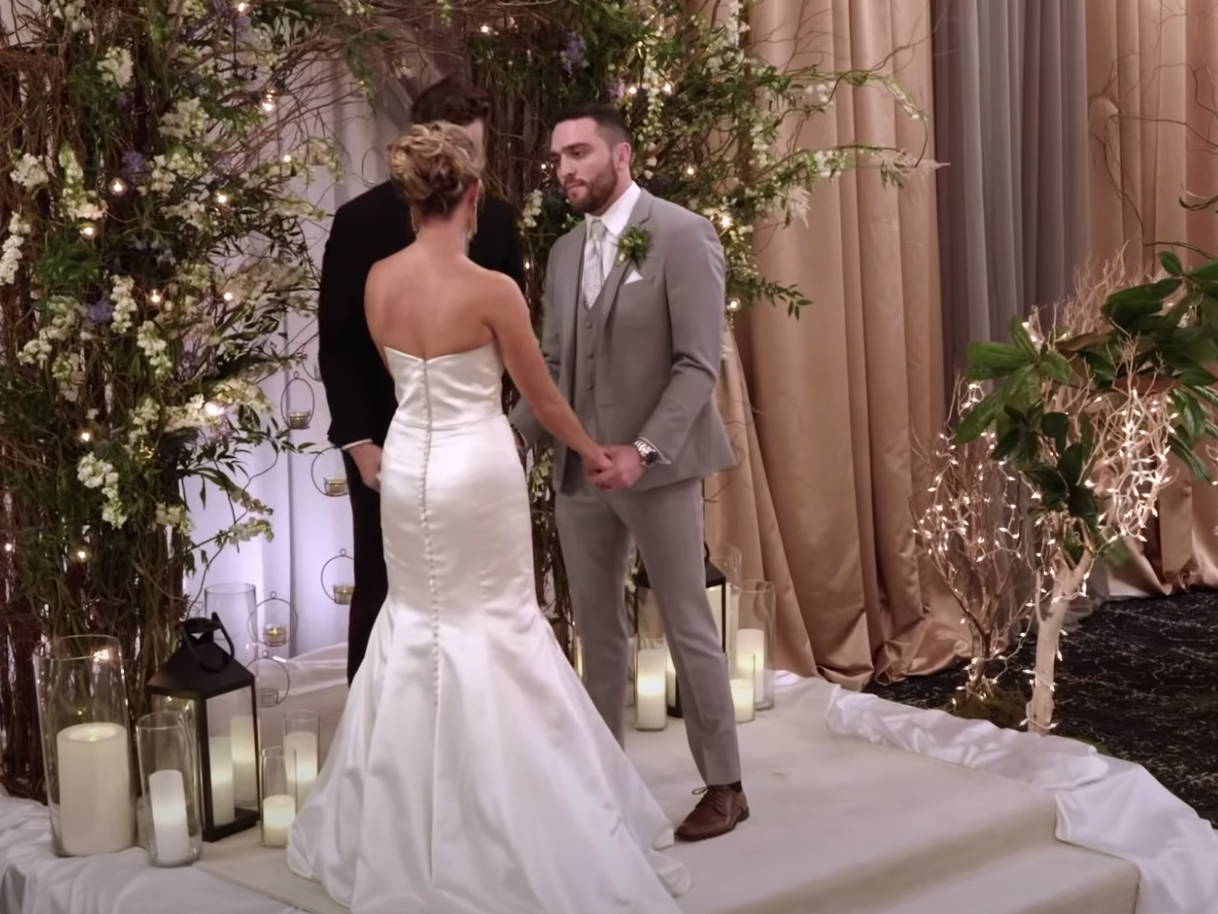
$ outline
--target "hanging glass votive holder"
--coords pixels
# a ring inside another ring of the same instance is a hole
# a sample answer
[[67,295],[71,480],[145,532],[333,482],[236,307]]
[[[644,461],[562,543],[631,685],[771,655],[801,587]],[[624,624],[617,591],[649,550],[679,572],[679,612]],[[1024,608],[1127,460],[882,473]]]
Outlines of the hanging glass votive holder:
[[[352,601],[354,592],[354,561],[343,548],[338,555],[333,557],[323,564],[320,574],[322,589],[333,602],[339,605],[350,605]],[[340,563],[339,570],[332,571],[327,581],[327,572],[331,565],[336,562]]]
[[264,648],[271,649],[281,649],[289,646],[292,634],[296,626],[296,613],[292,604],[272,591],[267,599],[256,605],[249,619],[249,632],[254,641]]
[[[280,401],[281,413],[288,428],[294,430],[304,430],[309,428],[316,407],[316,398],[311,385],[295,371],[292,378],[284,387]],[[291,393],[293,385],[303,387],[307,395],[307,409],[299,404],[293,404],[293,397]]]
[[322,494],[328,497],[343,497],[349,495],[349,485],[341,450],[332,446],[315,454],[310,466],[310,475],[315,488]]

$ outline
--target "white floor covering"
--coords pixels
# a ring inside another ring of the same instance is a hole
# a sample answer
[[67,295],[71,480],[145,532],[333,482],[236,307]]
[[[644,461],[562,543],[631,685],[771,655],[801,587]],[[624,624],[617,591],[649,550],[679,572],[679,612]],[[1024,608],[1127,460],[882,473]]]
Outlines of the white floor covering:
[[[694,887],[680,902],[689,914],[1218,914],[1218,839],[1212,829],[1135,765],[1110,773],[1118,792],[1096,793],[1098,769],[1073,756],[1075,743],[1006,732],[1016,743],[988,743],[990,732],[952,730],[961,721],[838,690],[818,680],[792,680],[782,686],[777,707],[739,729],[752,817],[730,836],[673,849],[693,873]],[[104,858],[60,860],[49,852],[45,811],[34,804],[0,798],[0,914],[202,914],[222,910],[229,914],[342,913],[316,886],[289,873],[281,852],[258,847],[256,830],[205,848],[204,860],[189,870],[153,870],[140,849]],[[679,720],[662,733],[630,733],[627,750],[667,811],[678,821],[695,801],[690,792],[698,784]],[[293,694],[277,711],[306,707],[321,714],[323,745],[331,739],[343,698],[341,645],[293,662]],[[1094,823],[1130,836],[1097,853]],[[263,721],[264,744],[275,744],[279,715],[271,711]],[[1053,745],[1069,744],[1060,766]],[[1030,765],[1024,757],[1048,760],[1050,767]],[[955,743],[963,738],[975,748],[963,752]]]

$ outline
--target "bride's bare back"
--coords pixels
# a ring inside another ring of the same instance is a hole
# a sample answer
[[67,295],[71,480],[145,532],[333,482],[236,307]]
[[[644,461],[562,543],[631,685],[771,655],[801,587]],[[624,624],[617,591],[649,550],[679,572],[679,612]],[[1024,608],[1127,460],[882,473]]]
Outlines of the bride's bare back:
[[528,307],[518,287],[510,277],[479,267],[453,247],[419,241],[374,265],[365,284],[365,311],[369,333],[384,361],[386,348],[424,360],[466,352],[496,342],[508,373],[542,426],[582,456],[590,467],[598,470],[610,464],[604,449],[590,439],[552,379],[534,334]]
[[484,317],[487,301],[506,297],[501,275],[485,270],[457,252],[440,252],[415,244],[375,265],[369,275],[365,289],[365,309],[369,331],[383,359],[386,347],[424,360],[487,346],[496,336]]

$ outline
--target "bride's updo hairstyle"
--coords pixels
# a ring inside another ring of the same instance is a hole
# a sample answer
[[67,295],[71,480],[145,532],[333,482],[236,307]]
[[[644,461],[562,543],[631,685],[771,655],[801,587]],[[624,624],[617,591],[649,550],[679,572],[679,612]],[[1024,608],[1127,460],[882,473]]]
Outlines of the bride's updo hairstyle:
[[409,206],[423,218],[445,218],[456,209],[468,189],[480,179],[481,171],[477,163],[477,151],[473,142],[462,129],[452,124],[440,122],[415,126],[395,140],[389,148],[389,167],[392,181]]

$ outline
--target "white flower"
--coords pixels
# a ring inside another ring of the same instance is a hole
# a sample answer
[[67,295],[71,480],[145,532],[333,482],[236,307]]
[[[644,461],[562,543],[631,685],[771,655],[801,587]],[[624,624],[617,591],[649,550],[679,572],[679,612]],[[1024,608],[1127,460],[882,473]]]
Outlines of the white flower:
[[131,329],[133,319],[137,312],[137,305],[133,293],[134,282],[131,277],[117,276],[113,278],[111,299],[113,307],[112,326],[116,333],[124,333]]
[[15,281],[17,272],[22,256],[21,246],[31,228],[30,224],[22,220],[17,212],[11,216],[8,228],[8,235],[0,246],[0,286],[10,284]]
[[133,75],[133,63],[132,58],[128,50],[124,48],[110,48],[103,56],[98,63],[98,68],[102,81],[117,89],[124,89],[131,83]]
[[165,114],[160,123],[160,133],[174,139],[190,141],[201,141],[206,137],[208,126],[207,116],[198,98],[192,98],[177,101],[171,110]]
[[30,190],[34,189],[46,183],[49,177],[45,161],[27,152],[23,154],[16,167],[12,172],[10,176],[14,182]]

